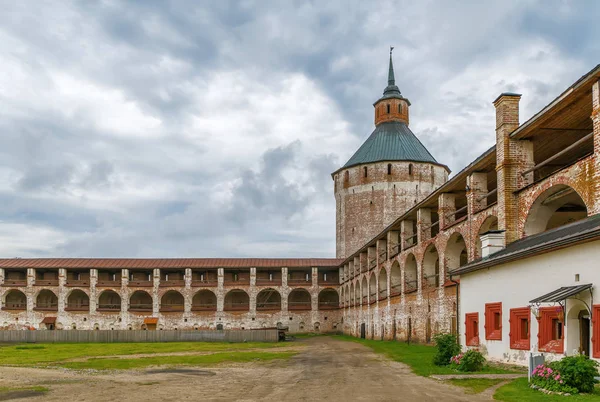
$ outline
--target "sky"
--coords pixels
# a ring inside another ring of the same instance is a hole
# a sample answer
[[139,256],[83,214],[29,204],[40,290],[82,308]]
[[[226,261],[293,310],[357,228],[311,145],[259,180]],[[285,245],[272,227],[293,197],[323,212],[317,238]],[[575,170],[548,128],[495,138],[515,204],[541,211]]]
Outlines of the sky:
[[493,100],[503,91],[522,93],[521,122],[525,121],[598,63],[600,51],[600,2],[588,1],[331,1],[74,1],[0,0],[0,257],[335,257],[335,205],[331,173],[344,164],[373,130],[373,105],[386,86],[389,46],[393,46],[396,83],[411,102],[411,128],[437,160],[457,172],[495,143]]

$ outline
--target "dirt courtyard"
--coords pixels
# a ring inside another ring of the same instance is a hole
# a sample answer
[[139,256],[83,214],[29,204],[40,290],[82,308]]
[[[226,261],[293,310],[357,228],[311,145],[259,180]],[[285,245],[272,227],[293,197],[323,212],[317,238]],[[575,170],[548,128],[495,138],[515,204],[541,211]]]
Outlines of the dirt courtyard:
[[167,370],[159,368],[131,371],[121,371],[101,374],[91,371],[73,371],[61,369],[45,369],[0,367],[0,387],[43,385],[51,390],[45,395],[22,398],[18,400],[53,401],[197,401],[317,401],[321,400],[338,401],[479,401],[492,399],[489,395],[467,395],[459,388],[412,374],[407,366],[386,359],[361,344],[339,340],[329,337],[314,337],[289,344],[300,352],[290,359],[260,363],[229,364],[206,368],[185,367]]

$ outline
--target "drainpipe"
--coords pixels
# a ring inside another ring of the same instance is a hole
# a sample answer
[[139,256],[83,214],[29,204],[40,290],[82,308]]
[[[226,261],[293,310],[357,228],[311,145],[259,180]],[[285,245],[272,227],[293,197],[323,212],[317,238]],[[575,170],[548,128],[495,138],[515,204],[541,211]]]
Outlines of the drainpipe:
[[459,283],[454,280],[453,281],[453,276],[454,275],[450,274],[450,281],[455,284],[457,288],[456,293],[456,321],[457,341],[460,346],[460,334],[459,325],[460,321],[459,310],[459,294],[460,288]]

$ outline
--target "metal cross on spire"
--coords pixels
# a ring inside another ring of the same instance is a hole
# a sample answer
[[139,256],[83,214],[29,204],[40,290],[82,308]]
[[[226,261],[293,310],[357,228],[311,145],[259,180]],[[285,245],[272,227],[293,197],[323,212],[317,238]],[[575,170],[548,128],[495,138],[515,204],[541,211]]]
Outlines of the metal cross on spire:
[[393,46],[390,46],[390,58],[389,65],[388,82],[388,86],[392,86],[395,85],[395,81],[393,65],[392,60],[392,52],[394,48]]

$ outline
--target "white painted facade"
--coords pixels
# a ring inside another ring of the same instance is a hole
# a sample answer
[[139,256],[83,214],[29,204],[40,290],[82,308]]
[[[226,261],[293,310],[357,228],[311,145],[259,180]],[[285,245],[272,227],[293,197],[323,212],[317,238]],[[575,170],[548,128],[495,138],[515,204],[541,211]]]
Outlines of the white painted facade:
[[[516,350],[510,348],[510,309],[528,307],[531,300],[562,287],[589,284],[593,284],[593,302],[588,289],[575,296],[583,301],[568,298],[566,304],[564,331],[564,354],[546,353],[546,360],[555,360],[567,356],[577,354],[580,346],[580,323],[577,315],[583,310],[588,311],[586,305],[600,304],[600,293],[597,286],[600,282],[600,241],[595,241],[574,246],[464,274],[460,276],[459,328],[461,344],[464,350],[472,347],[466,347],[465,330],[465,314],[479,312],[479,349],[487,359],[523,365],[527,365],[529,352],[538,352],[538,322],[533,314],[530,317],[530,351]],[[486,340],[485,326],[485,304],[502,302],[502,340]],[[594,332],[590,321],[590,339]],[[543,304],[539,307],[553,306],[553,304]],[[589,351],[593,350],[590,340]],[[576,274],[580,276],[576,282]]]

